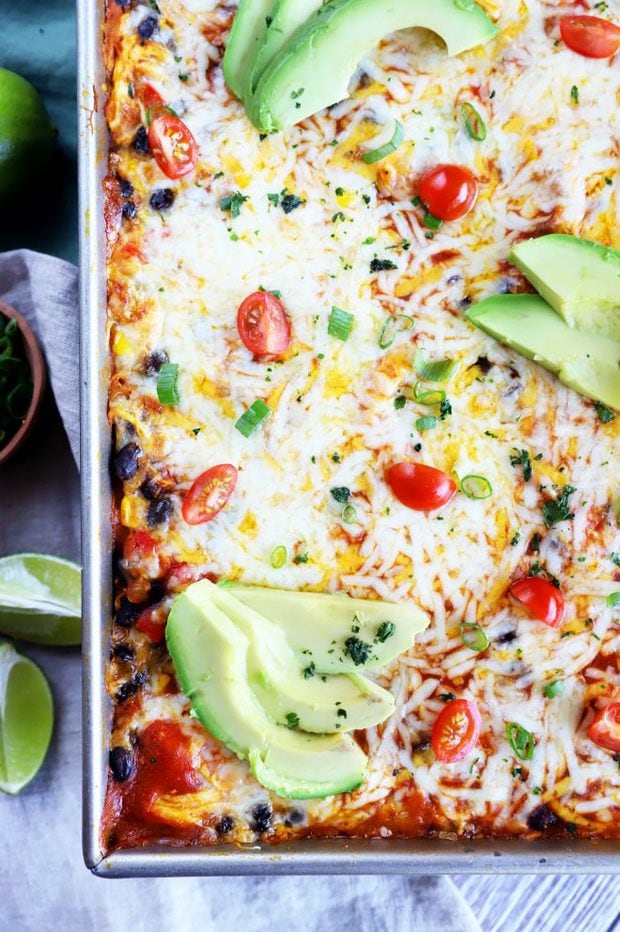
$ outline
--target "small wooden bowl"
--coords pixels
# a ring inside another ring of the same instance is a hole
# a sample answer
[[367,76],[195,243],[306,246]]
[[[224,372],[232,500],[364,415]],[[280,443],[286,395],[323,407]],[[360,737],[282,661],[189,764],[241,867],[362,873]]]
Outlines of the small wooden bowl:
[[24,318],[13,308],[0,300],[0,315],[17,320],[23,340],[27,361],[31,370],[33,386],[33,394],[29,409],[21,426],[6,446],[0,447],[0,466],[6,462],[20,447],[35,424],[42,402],[47,381],[46,368],[44,358],[34,333]]

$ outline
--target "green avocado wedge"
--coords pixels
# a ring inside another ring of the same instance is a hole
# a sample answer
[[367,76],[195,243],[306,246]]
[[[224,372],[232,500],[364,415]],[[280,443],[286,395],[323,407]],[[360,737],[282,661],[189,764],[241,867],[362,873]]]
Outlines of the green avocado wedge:
[[584,331],[591,331],[605,335],[620,342],[620,252],[575,236],[562,234],[551,234],[522,241],[511,251],[509,258],[522,272],[542,296],[569,326]]
[[251,760],[251,767],[258,780],[265,779],[265,785],[273,786],[280,795],[292,798],[324,797],[353,790],[363,782],[367,758],[351,736],[340,734],[310,734],[272,722],[252,691],[248,679],[249,639],[213,601],[210,586],[202,581],[191,586],[173,602],[166,629],[167,644],[182,689],[191,702],[194,713],[206,729],[241,758]]
[[281,50],[297,30],[303,26],[306,22],[323,4],[325,0],[275,0],[270,14],[265,21],[264,29],[258,41],[255,55],[248,72],[247,82],[244,95],[244,102],[249,106],[260,77],[267,66]]
[[255,125],[264,132],[275,132],[286,128],[347,97],[350,80],[364,54],[386,35],[407,28],[422,27],[433,31],[443,39],[451,56],[488,41],[497,33],[497,27],[476,3],[451,0],[380,0],[328,0],[291,37],[266,68],[258,83],[249,114]]
[[531,294],[492,296],[471,307],[466,313],[467,319],[477,327],[556,374],[565,385],[616,410],[620,410],[620,343],[605,334],[571,328],[540,296]]
[[287,725],[287,715],[294,714],[297,728],[303,731],[322,734],[349,731],[371,727],[383,721],[394,712],[394,701],[392,695],[363,676],[339,674],[322,677],[316,674],[314,666],[306,659],[303,669],[280,628],[236,598],[234,592],[204,581],[200,583],[206,612],[209,599],[231,620],[248,639],[247,661],[249,686],[273,722]]
[[385,667],[401,654],[411,649],[416,635],[428,628],[430,618],[415,606],[350,598],[344,594],[326,594],[241,586],[236,586],[229,590],[234,596],[279,627],[293,650],[301,667],[306,668],[311,661],[320,674],[353,673]]
[[237,97],[243,98],[247,80],[248,73],[255,55],[273,4],[273,0],[240,0],[231,30],[223,62],[223,70],[225,81]]

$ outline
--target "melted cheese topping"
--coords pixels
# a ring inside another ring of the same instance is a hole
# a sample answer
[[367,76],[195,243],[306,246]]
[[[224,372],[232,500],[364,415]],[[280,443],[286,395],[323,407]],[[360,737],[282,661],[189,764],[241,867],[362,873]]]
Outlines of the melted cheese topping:
[[[389,37],[363,60],[353,97],[285,133],[261,139],[223,82],[220,63],[230,11],[222,4],[158,0],[163,14],[154,40],[140,44],[135,28],[151,8],[136,6],[115,24],[117,48],[108,104],[115,173],[131,182],[138,213],[111,238],[109,322],[114,374],[110,411],[119,444],[138,442],[149,470],[165,482],[174,506],[169,526],[148,530],[157,541],[156,555],[125,564],[126,573],[155,579],[175,564],[190,564],[194,572],[282,588],[336,591],[400,602],[411,600],[432,615],[431,627],[379,680],[396,698],[397,711],[386,724],[365,734],[370,758],[366,783],[353,794],[295,805],[299,825],[291,825],[286,802],[272,797],[281,836],[310,831],[369,832],[372,814],[405,811],[414,797],[432,807],[434,827],[457,832],[524,833],[530,811],[543,802],[586,833],[617,833],[618,764],[585,734],[596,711],[618,694],[620,631],[604,598],[618,587],[610,554],[620,546],[612,504],[617,494],[618,420],[603,427],[591,404],[536,365],[475,330],[463,319],[462,308],[485,296],[524,288],[524,282],[506,260],[512,243],[550,230],[570,232],[618,247],[617,140],[611,137],[617,114],[618,71],[611,62],[581,58],[557,41],[559,4],[535,0],[481,3],[502,29],[494,42],[450,60],[438,39],[418,31]],[[210,814],[232,813],[239,821],[237,840],[254,837],[246,822],[253,803],[269,798],[241,762],[189,724],[208,786],[201,794],[158,801],[160,816],[172,825],[206,825]],[[146,78],[187,123],[201,148],[197,171],[175,183],[128,145],[139,123],[138,86]],[[403,459],[421,460],[451,474],[487,476],[494,493],[482,501],[459,495],[440,513],[414,513],[397,502],[383,478],[386,466]],[[445,225],[431,239],[412,200],[420,174],[441,161],[469,166],[481,182],[478,205],[465,219]],[[279,290],[292,322],[294,343],[283,362],[255,362],[237,336],[236,311],[243,298],[260,287]],[[483,741],[462,763],[444,765],[423,749],[447,692],[474,700],[483,716]],[[447,390],[453,413],[422,434],[415,421],[430,411],[410,400],[398,409],[394,398],[412,395],[414,355],[418,349],[459,362]],[[560,580],[568,603],[560,632],[530,619],[505,597],[508,584],[536,562]],[[196,477],[217,463],[234,463],[241,475],[229,506],[211,523],[192,528],[181,519],[181,500]],[[158,659],[150,658],[150,691],[130,714],[118,706],[116,738],[156,717],[178,718],[188,703],[157,688]],[[402,122],[406,141],[394,155],[373,166],[360,161],[360,146],[390,117]],[[155,376],[144,368],[147,354],[163,350],[179,368],[179,406],[158,405]],[[541,505],[568,482],[577,489],[569,501],[575,518],[546,530]],[[137,492],[140,477],[126,484],[120,519],[127,529],[145,528],[148,502]],[[262,429],[247,440],[234,428],[235,420],[258,397],[274,410]],[[531,762],[518,761],[505,738],[506,723],[515,721],[533,733],[537,745]],[[327,321],[333,305],[355,314],[353,332],[345,344],[327,335]],[[459,114],[464,101],[473,102],[489,128],[485,143],[470,140]],[[466,648],[457,633],[460,621],[481,623],[491,643],[483,655]],[[409,314],[416,324],[383,350],[377,340],[388,315]],[[349,486],[358,521],[346,525],[329,489]],[[528,483],[509,460],[514,447],[530,451],[535,475]],[[148,198],[159,188],[173,188],[175,203],[166,211],[151,210]],[[304,201],[287,215],[269,196],[286,190]],[[234,191],[247,197],[235,219],[219,205]],[[563,696],[544,698],[544,683],[559,676],[566,684]],[[290,557],[284,568],[272,569],[269,555],[282,544]],[[391,260],[396,268],[372,274],[374,258]],[[134,631],[129,639],[145,652],[148,639]],[[385,814],[379,834],[399,831]],[[534,533],[542,536],[539,554],[527,549]]]

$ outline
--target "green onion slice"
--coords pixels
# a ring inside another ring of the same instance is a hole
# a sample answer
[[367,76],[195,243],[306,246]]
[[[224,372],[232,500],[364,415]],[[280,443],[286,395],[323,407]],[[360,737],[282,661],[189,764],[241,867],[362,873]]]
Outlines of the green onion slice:
[[395,119],[393,133],[390,141],[373,150],[370,150],[362,154],[361,159],[367,164],[373,164],[385,158],[397,150],[404,140],[404,129],[401,123]]
[[272,552],[270,559],[271,566],[275,569],[280,569],[286,564],[288,557],[287,548],[283,545],[278,545]]
[[354,315],[340,308],[333,306],[331,310],[328,325],[328,334],[341,340],[346,341],[350,335],[355,320]]
[[481,142],[485,140],[487,136],[487,128],[480,114],[470,102],[464,102],[461,107],[461,112],[466,130],[471,139]]
[[342,513],[342,519],[344,523],[349,524],[354,524],[357,520],[357,511],[354,506],[349,504],[344,507]]
[[424,218],[424,226],[434,231],[438,231],[442,227],[443,223],[441,219],[436,217],[429,212],[427,212]]
[[436,428],[438,421],[436,417],[432,416],[426,416],[420,418],[416,420],[415,424],[416,428],[419,432],[423,432],[432,429]]
[[609,594],[607,598],[606,603],[608,607],[620,607],[620,592],[615,592],[610,594]]
[[423,405],[429,406],[441,404],[446,398],[446,392],[439,389],[424,389],[422,380],[418,380],[414,387],[414,400]]
[[493,491],[492,485],[486,477],[478,475],[467,475],[461,481],[461,490],[468,498],[476,500],[485,499],[491,496]]
[[177,381],[179,368],[179,364],[169,363],[165,363],[161,368],[158,374],[157,381],[157,393],[159,402],[164,405],[177,405],[180,401],[177,389]]
[[414,322],[413,318],[406,315],[398,315],[394,317],[390,315],[384,323],[379,336],[379,345],[381,349],[387,349],[392,345],[398,333],[411,330],[414,326]]
[[457,367],[456,361],[446,359],[433,361],[426,361],[424,351],[419,349],[415,354],[414,365],[416,373],[421,380],[439,383],[445,383],[451,378]]
[[533,756],[536,742],[532,733],[517,723],[511,722],[506,727],[506,737],[515,754],[522,760],[531,760]]
[[489,645],[489,639],[484,630],[480,625],[463,621],[459,625],[459,631],[461,639],[467,647],[477,652],[481,652],[487,649]]
[[565,685],[562,680],[553,680],[546,685],[543,690],[544,696],[550,699],[552,699],[564,693]]
[[260,399],[257,399],[244,413],[235,424],[235,428],[247,438],[251,436],[262,424],[269,416],[272,412],[268,405]]

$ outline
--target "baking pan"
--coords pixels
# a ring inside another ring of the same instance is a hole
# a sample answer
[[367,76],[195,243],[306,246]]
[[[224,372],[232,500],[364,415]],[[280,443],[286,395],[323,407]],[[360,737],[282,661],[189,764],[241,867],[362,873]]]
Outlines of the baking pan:
[[498,840],[452,841],[429,838],[413,840],[310,839],[279,846],[133,849],[108,855],[102,850],[99,830],[106,785],[110,709],[104,686],[104,669],[108,658],[112,595],[109,456],[110,434],[106,415],[108,352],[105,340],[105,250],[102,179],[105,171],[108,140],[103,110],[104,98],[101,46],[103,0],[77,0],[79,61],[78,92],[80,168],[81,370],[81,438],[83,590],[83,728],[84,757],[83,794],[83,846],[86,865],[99,877],[260,874],[531,873],[619,873],[618,845],[612,842]]

